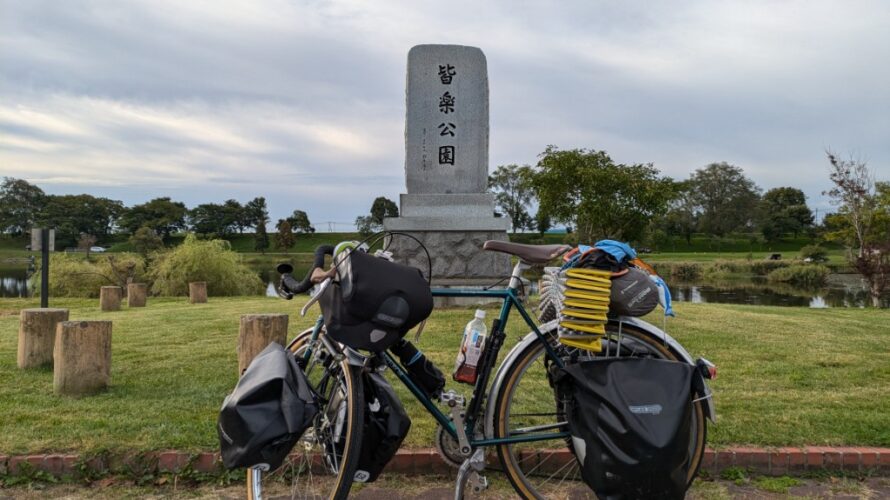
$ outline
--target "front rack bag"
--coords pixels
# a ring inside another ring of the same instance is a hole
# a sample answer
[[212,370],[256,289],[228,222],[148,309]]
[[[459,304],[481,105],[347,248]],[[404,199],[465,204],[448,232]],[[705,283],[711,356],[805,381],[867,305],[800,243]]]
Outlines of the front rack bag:
[[278,469],[291,449],[311,423],[318,411],[314,395],[292,353],[277,343],[272,343],[250,362],[231,394],[225,398],[218,419],[218,432],[223,462],[227,468],[250,467],[258,466],[267,470]]
[[652,499],[682,499],[685,493],[690,462],[689,450],[694,366],[685,363],[647,358],[599,358],[565,366],[557,375],[558,387],[569,402],[566,409],[573,450],[581,467],[582,478],[600,498]]
[[384,351],[401,338],[412,328],[428,317],[432,313],[433,301],[429,285],[420,270],[371,255],[361,250],[354,250],[334,262],[337,267],[337,277],[325,291],[319,301],[323,312],[326,331],[333,339],[355,349],[363,349],[374,352]]

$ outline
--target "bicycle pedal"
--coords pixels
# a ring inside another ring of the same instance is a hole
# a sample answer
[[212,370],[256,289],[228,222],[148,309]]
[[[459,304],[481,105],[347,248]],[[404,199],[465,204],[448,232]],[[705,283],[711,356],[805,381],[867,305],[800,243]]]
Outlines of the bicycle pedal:
[[439,399],[440,399],[440,403],[445,404],[450,407],[456,406],[462,409],[465,405],[465,398],[453,390],[449,390],[441,393]]

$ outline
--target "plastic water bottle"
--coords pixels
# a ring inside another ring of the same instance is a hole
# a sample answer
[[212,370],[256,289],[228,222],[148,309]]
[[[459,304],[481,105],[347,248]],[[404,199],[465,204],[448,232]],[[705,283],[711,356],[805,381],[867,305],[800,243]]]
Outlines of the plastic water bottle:
[[487,328],[484,321],[485,315],[485,310],[476,310],[474,319],[469,322],[464,331],[461,346],[457,358],[453,375],[454,381],[470,384],[475,384],[477,377],[479,364],[484,351],[487,332]]

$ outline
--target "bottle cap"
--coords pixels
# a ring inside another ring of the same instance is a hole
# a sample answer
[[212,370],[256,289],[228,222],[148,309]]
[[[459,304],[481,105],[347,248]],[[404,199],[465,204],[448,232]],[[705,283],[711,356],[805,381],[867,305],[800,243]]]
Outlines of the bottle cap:
[[478,309],[477,309],[475,313],[475,318],[480,319],[484,319],[486,315],[486,313],[484,310]]

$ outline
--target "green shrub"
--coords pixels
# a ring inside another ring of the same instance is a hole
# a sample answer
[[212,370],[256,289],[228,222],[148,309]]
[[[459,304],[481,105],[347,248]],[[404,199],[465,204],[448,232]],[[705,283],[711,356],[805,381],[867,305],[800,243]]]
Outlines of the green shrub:
[[242,263],[239,254],[231,250],[231,245],[225,240],[199,240],[193,235],[188,235],[181,245],[167,252],[155,255],[149,274],[154,282],[152,288],[153,292],[160,295],[173,296],[188,295],[188,282],[207,281],[208,294],[218,296],[258,295],[263,293],[264,286],[258,275]]
[[658,274],[662,276],[668,276],[673,279],[681,281],[692,281],[698,279],[702,274],[702,267],[699,263],[683,262],[657,262],[652,264]]
[[[51,297],[79,297],[90,298],[99,297],[100,287],[112,285],[126,288],[127,280],[131,279],[135,282],[145,282],[146,276],[145,262],[143,258],[134,254],[126,254],[104,255],[88,260],[84,259],[82,254],[59,253],[50,255],[49,276],[49,291]],[[39,294],[41,272],[36,272],[31,279],[31,287],[35,290],[35,294]]]
[[748,262],[743,261],[717,260],[704,266],[703,271],[704,277],[711,280],[728,278],[736,274],[743,274],[747,275],[751,273],[751,267]]
[[824,285],[830,272],[829,268],[820,264],[797,264],[774,270],[768,274],[768,280],[771,282],[791,283],[796,285],[811,286],[819,286]]
[[800,255],[802,259],[811,259],[812,262],[825,262],[828,260],[827,251],[819,245],[807,245],[800,249]]
[[789,267],[793,264],[791,261],[771,260],[761,260],[751,262],[751,271],[754,275],[765,276],[778,269]]

